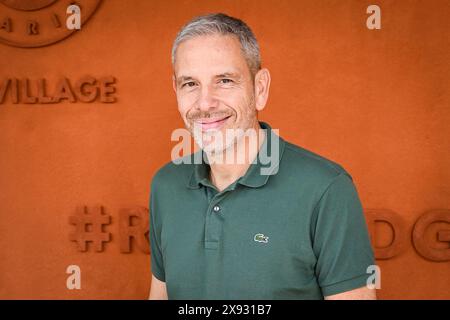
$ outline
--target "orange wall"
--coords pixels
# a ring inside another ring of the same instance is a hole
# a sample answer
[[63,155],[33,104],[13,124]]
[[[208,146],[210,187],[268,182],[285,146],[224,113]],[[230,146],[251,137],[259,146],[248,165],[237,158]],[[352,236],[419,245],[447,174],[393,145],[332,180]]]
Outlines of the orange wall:
[[[103,2],[81,30],[57,43],[39,48],[17,48],[0,43],[0,86],[7,78],[30,79],[30,95],[36,92],[36,79],[46,78],[51,93],[60,78],[67,77],[72,84],[84,76],[115,77],[116,103],[83,103],[35,104],[13,103],[8,92],[0,109],[0,298],[125,299],[147,297],[150,283],[150,260],[144,245],[133,245],[131,254],[121,249],[126,227],[120,217],[121,210],[138,206],[147,208],[150,180],[156,169],[170,159],[172,130],[181,126],[171,85],[170,48],[176,33],[183,23],[197,14],[220,11],[239,17],[249,24],[259,40],[264,64],[272,73],[271,97],[261,119],[280,129],[280,134],[287,139],[342,164],[352,174],[365,209],[395,211],[404,227],[397,228],[394,241],[389,225],[378,222],[372,230],[374,246],[388,246],[393,240],[398,250],[391,259],[377,260],[382,272],[382,287],[378,294],[380,298],[450,298],[450,261],[432,261],[421,256],[412,243],[413,226],[422,214],[433,209],[450,210],[450,108],[449,104],[450,44],[448,35],[450,10],[447,1],[277,1],[273,0],[237,1],[186,0],[182,1],[108,0]],[[82,253],[68,236],[76,230],[71,217],[83,206],[102,206],[112,221],[102,229],[112,234],[99,253],[91,245]],[[423,236],[426,246],[440,250],[441,257],[449,257],[448,210],[442,216],[448,221],[431,224]],[[378,4],[382,11],[382,30],[368,30],[366,9],[369,4]],[[68,290],[66,269],[70,264],[81,267],[81,290]],[[0,1],[0,22],[8,15],[45,14],[39,11],[28,13],[12,11]],[[145,224],[145,220],[134,218],[132,224]]]

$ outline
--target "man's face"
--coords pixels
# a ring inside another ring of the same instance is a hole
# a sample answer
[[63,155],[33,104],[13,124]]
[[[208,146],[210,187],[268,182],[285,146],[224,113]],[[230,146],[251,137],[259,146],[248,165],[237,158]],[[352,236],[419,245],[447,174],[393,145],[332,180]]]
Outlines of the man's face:
[[[177,49],[174,70],[174,88],[176,92],[179,111],[187,127],[190,131],[198,145],[207,153],[221,152],[234,144],[241,135],[233,133],[230,140],[224,138],[232,132],[240,132],[257,126],[254,85],[248,65],[242,53],[239,40],[235,36],[209,35],[207,36],[199,36],[181,43]],[[217,139],[217,133],[221,133],[224,139]],[[232,131],[226,129],[242,129]]]

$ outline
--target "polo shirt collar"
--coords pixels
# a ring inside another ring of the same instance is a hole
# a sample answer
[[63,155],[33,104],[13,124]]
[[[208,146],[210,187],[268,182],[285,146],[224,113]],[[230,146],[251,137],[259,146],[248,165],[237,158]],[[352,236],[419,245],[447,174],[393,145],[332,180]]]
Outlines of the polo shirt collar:
[[[265,138],[263,143],[254,162],[249,167],[244,176],[238,179],[237,183],[249,187],[256,188],[264,186],[267,182],[270,176],[277,172],[281,160],[285,145],[285,141],[273,131],[271,127],[266,122],[259,122],[261,128],[266,130]],[[201,185],[213,187],[209,179],[209,172],[210,168],[208,164],[203,161],[206,157],[202,150],[198,151],[196,156],[200,157],[199,153],[201,153],[202,162],[199,164],[194,164],[192,173],[188,182],[188,187],[192,189],[198,189]],[[273,139],[278,139],[278,145],[274,145],[279,148],[278,153],[278,157],[275,159],[276,163],[267,174],[261,174],[261,169],[267,169],[272,165],[263,162],[261,159],[263,155],[261,155],[261,150],[268,150],[264,152],[266,157],[271,159],[273,143],[272,143]]]

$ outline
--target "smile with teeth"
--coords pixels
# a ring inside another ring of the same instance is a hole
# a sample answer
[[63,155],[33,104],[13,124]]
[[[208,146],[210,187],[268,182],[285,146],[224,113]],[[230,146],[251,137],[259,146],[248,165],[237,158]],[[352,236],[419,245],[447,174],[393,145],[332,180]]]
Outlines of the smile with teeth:
[[218,129],[223,126],[223,124],[232,116],[225,116],[227,117],[219,118],[210,118],[204,119],[206,118],[195,120],[195,123],[200,126],[203,131],[209,130],[212,129]]

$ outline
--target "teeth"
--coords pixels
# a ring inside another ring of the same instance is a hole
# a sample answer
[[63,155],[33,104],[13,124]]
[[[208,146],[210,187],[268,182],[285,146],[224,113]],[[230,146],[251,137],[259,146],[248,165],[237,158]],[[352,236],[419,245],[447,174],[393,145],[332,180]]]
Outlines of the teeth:
[[199,122],[202,124],[209,124],[222,121],[230,117],[228,116],[220,119],[219,119],[206,122]]
[[213,123],[221,121],[225,119],[226,118],[222,119],[216,120],[209,122],[204,122],[204,124]]

